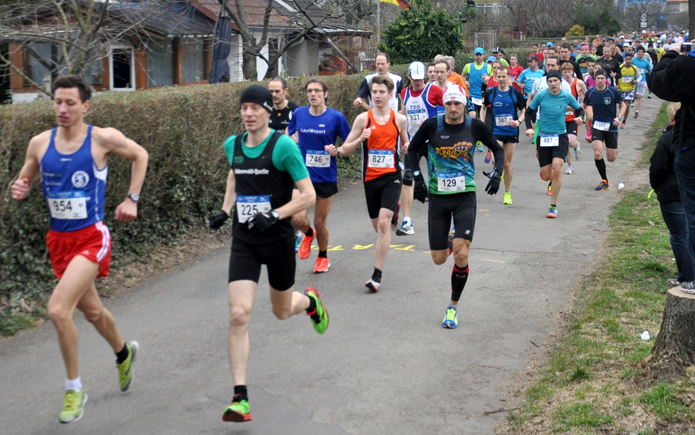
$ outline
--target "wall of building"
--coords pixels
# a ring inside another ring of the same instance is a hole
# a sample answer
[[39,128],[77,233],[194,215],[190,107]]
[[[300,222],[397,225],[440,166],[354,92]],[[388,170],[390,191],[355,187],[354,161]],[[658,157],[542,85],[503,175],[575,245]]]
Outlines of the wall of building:
[[293,77],[304,75],[317,75],[319,67],[319,46],[318,42],[305,38],[303,41],[295,45],[288,50],[285,57],[286,75]]

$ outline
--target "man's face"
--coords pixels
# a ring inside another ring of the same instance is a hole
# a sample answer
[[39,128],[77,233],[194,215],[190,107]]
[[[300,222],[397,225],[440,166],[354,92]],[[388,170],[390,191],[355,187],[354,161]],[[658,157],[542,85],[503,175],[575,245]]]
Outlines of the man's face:
[[600,74],[595,77],[597,87],[601,89],[605,88],[607,80],[607,79],[604,75]]
[[558,78],[554,77],[552,77],[548,79],[548,85],[551,92],[555,93],[559,91],[561,87],[561,82]]
[[436,81],[436,77],[435,66],[428,66],[427,74],[429,82],[433,82]]
[[535,71],[538,67],[538,61],[534,60],[530,60],[528,63],[530,68]]
[[556,55],[556,49],[554,47],[550,47],[548,50],[548,55]]
[[268,126],[270,115],[268,111],[260,105],[255,103],[245,103],[241,105],[241,115],[246,131],[251,132],[259,131]]
[[476,63],[481,63],[483,60],[483,54],[477,53],[475,55],[475,59]]
[[606,60],[610,60],[612,58],[612,54],[613,48],[611,47],[605,47],[604,50],[604,57]]
[[496,80],[500,86],[506,87],[509,83],[509,74],[507,70],[506,69],[498,68],[496,72],[495,73]]
[[464,114],[464,107],[463,103],[455,101],[449,101],[445,103],[446,118],[452,121],[460,121]]
[[444,62],[440,62],[435,65],[435,73],[437,82],[441,85],[442,84],[446,83],[446,82],[448,75],[448,71],[447,64],[443,63]]
[[278,81],[271,81],[268,86],[271,93],[273,99],[273,103],[277,105],[285,101],[289,89],[282,89],[282,83]]
[[546,63],[546,71],[557,70],[558,68],[557,60],[555,59],[548,59]]
[[574,76],[573,78],[574,73],[573,69],[563,69],[562,71],[562,75],[565,80],[569,83],[572,83],[573,81]]
[[560,54],[562,59],[564,60],[568,60],[570,55],[570,51],[568,48],[562,47],[560,49]]
[[500,58],[500,53],[498,52],[493,52],[492,54],[498,59]]
[[626,56],[624,59],[624,63],[626,67],[630,67],[631,66],[632,58],[631,56]]
[[376,60],[376,64],[377,72],[380,75],[385,75],[388,73],[390,65],[385,56],[377,56]]
[[[376,107],[381,108],[387,107],[392,94],[388,91],[388,87],[384,84],[380,84],[374,83],[371,86],[371,97],[372,101]],[[424,80],[418,80],[422,85],[424,88]]]
[[55,92],[53,101],[57,124],[62,127],[73,127],[82,121],[85,114],[91,105],[91,101],[82,102],[80,97],[78,88],[57,88]]
[[319,83],[312,83],[308,85],[306,92],[309,102],[311,106],[316,107],[325,105],[325,101],[327,97],[328,93],[324,91],[322,85]]
[[588,70],[590,74],[593,74],[595,71],[595,63],[593,62],[588,62],[587,65]]
[[533,49],[533,53],[536,53],[537,54],[539,50],[539,46],[534,44],[532,47]]
[[424,79],[421,79],[415,80],[409,77],[410,81],[411,81],[412,89],[416,91],[419,91],[425,87],[425,83]]

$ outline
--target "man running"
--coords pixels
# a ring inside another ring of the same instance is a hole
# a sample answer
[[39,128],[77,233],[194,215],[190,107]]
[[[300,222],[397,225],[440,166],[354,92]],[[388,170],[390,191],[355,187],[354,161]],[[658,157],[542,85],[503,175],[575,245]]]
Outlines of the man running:
[[[350,130],[349,124],[342,113],[327,106],[328,86],[322,78],[312,78],[305,86],[310,105],[296,109],[287,131],[290,136],[298,132],[298,144],[304,158],[317,197],[314,213],[314,227],[312,228],[307,217],[307,208],[292,215],[292,221],[297,229],[305,234],[298,250],[299,259],[308,259],[311,252],[311,245],[315,237],[318,241],[319,252],[313,273],[323,273],[328,271],[331,264],[327,257],[329,235],[327,220],[334,196],[338,192],[337,179],[337,162],[335,157],[330,155],[324,148],[328,145],[334,145],[339,136],[345,142]],[[295,191],[295,196],[301,192]]]
[[[272,106],[272,97],[269,91],[261,85],[251,85],[243,91],[240,100],[240,110],[246,133],[230,137],[223,143],[230,166],[222,210],[208,219],[210,229],[219,229],[233,212],[232,243],[228,279],[228,289],[230,308],[230,329],[228,339],[230,367],[234,385],[233,403],[225,408],[222,419],[228,422],[240,422],[251,421],[246,375],[250,350],[248,331],[251,313],[262,265],[266,265],[270,290],[270,298],[274,315],[281,320],[306,311],[317,333],[323,334],[329,325],[329,315],[322,304],[319,293],[314,287],[307,287],[304,293],[294,292],[296,261],[294,250],[294,236],[290,217],[298,212],[307,210],[315,201],[316,196],[301,152],[290,138],[268,127]],[[293,182],[299,193],[293,197]]]
[[276,77],[269,82],[268,87],[273,98],[273,109],[270,120],[270,128],[284,133],[292,117],[294,110],[299,107],[297,104],[287,99],[289,91],[286,80],[281,77]]
[[427,67],[427,71],[428,83],[433,83],[433,84],[437,82],[437,78],[435,70],[436,62],[430,62]]
[[358,96],[353,103],[354,106],[361,106],[364,110],[368,110],[373,107],[373,103],[369,99],[370,95],[369,84],[374,76],[388,76],[395,84],[397,92],[394,92],[394,94],[389,102],[389,107],[393,110],[397,111],[399,108],[398,94],[402,87],[402,80],[400,76],[392,73],[389,71],[391,63],[389,55],[380,51],[376,56],[375,61],[377,72],[366,76],[358,91]]
[[398,200],[401,195],[401,165],[399,159],[398,147],[399,137],[401,146],[407,152],[408,147],[407,126],[406,117],[389,108],[388,103],[396,87],[388,77],[375,77],[371,83],[371,96],[376,108],[361,114],[355,119],[351,132],[342,147],[336,149],[333,145],[325,147],[332,156],[341,155],[350,156],[360,145],[363,159],[362,171],[368,212],[374,229],[378,234],[376,245],[376,264],[372,275],[365,285],[375,292],[379,291],[382,279],[383,271],[391,240],[390,227],[394,216],[398,208]]
[[485,92],[483,107],[481,111],[481,119],[485,119],[488,104],[491,108],[492,120],[492,132],[495,139],[503,146],[505,159],[504,164],[504,177],[505,191],[503,197],[503,204],[512,205],[512,200],[510,190],[513,174],[511,162],[518,142],[519,128],[524,119],[526,104],[521,91],[510,86],[508,67],[500,66],[496,72],[497,86],[489,89]]
[[581,80],[582,76],[582,72],[580,67],[578,63],[574,61],[571,57],[571,49],[569,43],[563,43],[560,47],[560,57],[559,64],[562,65],[565,63],[569,63],[573,66],[573,70],[574,76]]
[[[413,170],[419,168],[420,155],[428,155],[429,193],[428,229],[430,249],[433,261],[438,265],[444,264],[453,250],[454,264],[451,276],[451,295],[441,327],[454,329],[458,326],[457,307],[469,275],[468,258],[475,227],[476,207],[476,190],[473,146],[478,140],[494,152],[496,165],[490,174],[486,174],[490,180],[485,189],[488,194],[495,195],[498,191],[505,158],[503,148],[499,145],[483,122],[465,115],[467,98],[459,87],[449,87],[443,96],[447,113],[425,121],[414,137],[407,156],[407,168]],[[453,215],[454,230],[453,242],[449,235]]]
[[484,55],[484,49],[481,47],[477,47],[474,52],[475,54],[475,62],[470,63],[465,66],[463,72],[465,79],[469,82],[469,86],[468,86],[470,98],[473,103],[476,116],[479,117],[480,110],[482,106],[482,87],[485,78],[489,76],[492,72],[491,66],[485,62]]
[[522,66],[518,64],[518,54],[512,53],[510,56],[510,60],[509,73],[510,79],[512,86],[522,92],[524,91],[523,86],[518,83],[518,79],[520,75],[524,70]]
[[638,68],[632,64],[632,54],[628,53],[625,56],[625,60],[623,65],[621,65],[620,71],[622,76],[618,84],[618,88],[621,98],[626,104],[626,110],[621,124],[619,129],[624,129],[629,111],[631,102],[634,102],[635,96],[635,91],[636,83],[642,80],[643,78],[640,73]]
[[581,126],[584,111],[571,93],[563,90],[561,86],[563,82],[560,72],[556,70],[549,70],[546,76],[548,87],[537,94],[528,107],[538,113],[538,132],[536,144],[537,154],[541,171],[541,178],[545,181],[552,181],[551,204],[546,217],[551,218],[557,218],[557,201],[562,184],[562,167],[569,148],[569,141],[566,128],[565,115],[568,106],[575,110],[576,115],[575,122]]
[[534,84],[536,80],[544,76],[544,72],[538,68],[539,59],[533,56],[528,59],[528,63],[529,67],[522,71],[517,80],[518,84],[520,85],[526,99],[532,92]]
[[120,334],[112,314],[104,307],[96,290],[94,279],[108,275],[111,259],[111,238],[109,230],[103,223],[105,191],[109,158],[111,154],[133,161],[130,185],[126,198],[116,209],[114,216],[117,221],[130,222],[137,218],[137,206],[148,163],[148,153],[139,145],[114,128],[103,128],[84,124],[84,116],[91,106],[91,87],[81,76],[69,75],[56,79],[52,86],[54,110],[58,127],[33,137],[29,143],[24,164],[11,189],[13,199],[22,200],[28,196],[34,179],[40,174],[42,183],[42,193],[50,214],[50,229],[46,238],[48,252],[55,275],[59,280],[50,297],[47,308],[48,315],[55,327],[67,374],[63,408],[59,416],[60,423],[69,423],[77,420],[83,415],[87,397],[82,385],[78,370],[78,333],[73,319],[74,309],[80,309],[115,352],[120,391],[127,391],[133,380],[132,364],[139,348],[136,341],[125,343]]
[[641,107],[643,97],[647,90],[647,75],[652,71],[652,64],[649,56],[645,56],[645,50],[643,46],[639,46],[637,49],[637,57],[632,60],[632,64],[637,67],[640,77],[642,78],[637,81],[635,90],[636,106],[636,110],[634,114],[634,119],[637,119],[639,115],[639,111]]
[[607,72],[609,80],[609,85],[616,87],[621,77],[620,68],[620,62],[613,58],[613,48],[612,44],[610,45],[606,45],[603,52],[603,57],[597,60],[596,64],[597,68],[603,69]]
[[[403,108],[401,112],[407,118],[407,135],[410,141],[424,120],[438,115],[438,109],[443,107],[442,97],[444,92],[440,87],[425,83],[424,76],[424,65],[420,62],[412,62],[407,73],[412,86],[402,91]],[[412,205],[414,197],[413,182],[417,179],[419,185],[424,185],[424,179],[420,170],[414,171],[405,170],[403,174],[403,186],[401,194],[401,199],[403,210],[403,221],[396,231],[396,236],[414,235],[414,230],[411,218]],[[418,200],[424,203],[426,196],[426,191],[418,191]],[[444,62],[439,62],[440,67]]]
[[[574,68],[567,62],[563,62],[561,71],[564,81],[570,85],[570,92],[577,100],[580,105],[587,90],[586,86],[582,80],[574,77]],[[578,162],[582,156],[581,146],[577,139],[578,131],[578,125],[573,121],[576,117],[575,111],[568,107],[566,114],[566,126],[569,142],[569,147],[574,150],[575,158]],[[565,173],[569,175],[574,174],[574,167],[572,161],[571,153],[568,153],[567,158],[568,168]]]
[[[583,103],[588,106],[587,112],[592,114],[586,117],[593,119],[592,138],[592,144],[594,152],[595,164],[601,177],[601,182],[595,190],[608,190],[609,186],[603,154],[604,142],[606,149],[606,156],[609,162],[615,162],[618,152],[618,125],[623,118],[626,104],[622,100],[619,92],[616,88],[608,86],[608,73],[604,70],[598,70],[595,75],[597,86],[588,90]],[[621,105],[620,116],[617,112],[616,105]]]

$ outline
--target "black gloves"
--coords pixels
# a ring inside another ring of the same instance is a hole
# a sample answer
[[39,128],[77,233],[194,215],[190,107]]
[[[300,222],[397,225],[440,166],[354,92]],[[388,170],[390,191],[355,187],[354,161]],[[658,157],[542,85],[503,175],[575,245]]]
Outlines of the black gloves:
[[494,195],[498,192],[500,184],[501,178],[501,174],[498,168],[494,167],[490,173],[483,172],[483,175],[488,176],[490,180],[486,186],[485,191],[490,195]]
[[428,190],[427,185],[421,172],[422,171],[416,170],[418,171],[414,171],[414,198],[423,203],[425,202],[428,196]]
[[279,215],[277,211],[272,210],[267,213],[258,213],[248,219],[245,224],[247,229],[251,232],[256,233],[264,232],[265,231],[278,221]]
[[221,210],[215,214],[208,217],[208,226],[210,229],[217,230],[229,219],[229,215],[223,210]]

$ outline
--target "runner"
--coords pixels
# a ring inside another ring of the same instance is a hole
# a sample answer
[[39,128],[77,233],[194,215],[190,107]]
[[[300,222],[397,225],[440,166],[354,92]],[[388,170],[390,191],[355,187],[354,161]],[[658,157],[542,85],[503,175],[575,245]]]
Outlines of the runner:
[[[562,72],[563,80],[570,85],[571,93],[580,104],[582,101],[587,90],[586,86],[582,80],[574,77],[574,67],[568,62],[562,63]],[[568,107],[566,113],[566,126],[569,142],[569,147],[574,150],[574,154],[577,161],[581,160],[582,154],[581,146],[577,139],[578,129],[578,125],[573,121],[576,117],[575,111]],[[568,152],[567,158],[568,168],[565,173],[569,175],[574,174],[574,168],[571,153]]]
[[536,80],[542,78],[545,73],[538,68],[539,59],[533,56],[528,59],[528,63],[529,67],[521,72],[517,80],[518,84],[521,86],[524,93],[524,97],[527,98],[532,93],[534,84]]
[[350,156],[360,145],[363,159],[363,177],[368,213],[374,229],[378,234],[376,245],[376,264],[371,277],[365,285],[376,293],[380,289],[383,271],[391,240],[390,227],[399,208],[398,200],[401,194],[401,165],[398,152],[398,142],[400,137],[401,147],[407,152],[408,147],[407,126],[406,117],[389,108],[387,102],[391,97],[395,87],[392,81],[386,77],[373,78],[371,85],[372,99],[376,107],[359,115],[355,120],[351,131],[343,146],[337,149],[333,144],[325,149],[333,156],[341,155]]
[[612,86],[616,86],[621,78],[620,67],[620,62],[613,58],[613,48],[612,44],[610,45],[606,45],[603,52],[603,57],[597,60],[596,64],[597,68],[601,68],[607,72],[609,80],[608,84]]
[[[596,70],[596,64],[594,60],[587,61],[588,71],[584,79],[587,89],[591,88],[596,86],[596,81],[594,77]],[[584,139],[589,143],[591,143],[591,134],[593,122],[593,119],[591,119],[591,111],[587,109],[586,114],[586,125],[587,133]]]
[[[275,316],[281,320],[304,311],[309,315],[315,329],[320,335],[326,331],[329,321],[328,313],[322,305],[319,293],[314,287],[307,287],[303,294],[294,291],[296,260],[293,250],[294,238],[290,216],[307,209],[314,203],[316,196],[301,152],[290,138],[269,128],[268,124],[272,108],[271,93],[261,85],[251,85],[243,91],[240,100],[240,110],[246,133],[230,137],[223,143],[230,167],[222,210],[209,218],[208,225],[211,229],[219,229],[229,217],[234,206],[231,252],[228,279],[228,289],[230,308],[230,329],[228,339],[230,367],[234,385],[233,403],[225,408],[222,419],[228,422],[240,422],[251,421],[246,375],[250,350],[249,341],[249,321],[262,266],[266,265],[270,290],[270,298]],[[293,198],[293,181],[300,193]]]
[[[424,83],[424,65],[420,62],[412,62],[407,73],[412,86],[402,91],[403,108],[401,112],[407,118],[407,135],[410,140],[424,120],[437,115],[438,111],[443,105],[442,99],[443,91],[440,87]],[[412,205],[414,197],[413,183],[416,179],[419,185],[424,184],[424,179],[420,170],[414,171],[405,170],[403,174],[403,186],[401,194],[401,199],[404,217],[401,224],[396,230],[396,236],[414,235],[414,230],[411,218]],[[426,191],[418,192],[418,200],[425,203]],[[445,62],[439,62],[441,68]]]
[[484,49],[481,47],[477,47],[474,52],[475,54],[475,62],[469,63],[464,67],[463,74],[466,80],[469,84],[468,88],[470,97],[473,103],[477,118],[478,117],[482,106],[482,86],[484,82],[484,79],[492,73],[491,65],[487,64],[484,57]]
[[563,82],[560,72],[556,70],[550,70],[546,77],[548,88],[540,91],[530,103],[529,108],[536,111],[538,115],[537,155],[541,169],[541,179],[552,182],[551,202],[547,218],[557,218],[557,201],[562,184],[562,167],[569,148],[569,142],[564,115],[568,106],[575,110],[577,115],[575,122],[581,126],[584,112],[572,94],[563,90],[561,86]]
[[512,85],[514,87],[523,93],[523,85],[518,84],[518,79],[520,75],[525,69],[520,65],[518,65],[518,54],[512,53],[510,56],[509,74]]
[[[290,136],[298,132],[298,144],[306,164],[317,197],[314,213],[314,227],[312,228],[307,217],[308,208],[291,215],[295,228],[303,232],[305,236],[300,245],[298,253],[300,259],[308,259],[311,252],[311,245],[315,237],[318,239],[319,254],[315,264],[314,273],[323,273],[328,271],[331,264],[327,257],[329,238],[327,219],[334,196],[338,191],[337,180],[337,160],[324,149],[328,145],[334,145],[338,137],[345,141],[349,133],[349,125],[343,114],[327,106],[328,90],[326,82],[320,78],[313,78],[305,85],[310,105],[296,109],[287,131]],[[301,193],[295,189],[294,197]]]
[[458,85],[464,88],[465,92],[468,92],[467,84],[462,76],[455,71],[455,58],[452,56],[443,56],[441,60],[446,61],[449,65],[449,75],[447,78],[448,81]]
[[581,80],[583,76],[581,69],[579,65],[576,61],[572,59],[570,55],[571,51],[570,45],[567,43],[563,43],[560,47],[560,57],[559,64],[561,65],[565,63],[571,64],[573,68],[574,76]]
[[[608,73],[601,69],[594,75],[597,83],[596,87],[589,89],[585,97],[584,102],[588,107],[587,111],[593,115],[586,117],[593,119],[592,142],[596,167],[601,177],[601,182],[595,190],[608,190],[609,186],[603,154],[604,142],[606,149],[606,156],[609,162],[615,162],[618,152],[618,126],[623,117],[626,106],[616,88],[608,86]],[[621,104],[620,116],[617,116],[616,104]]]
[[272,111],[269,125],[271,129],[278,131],[284,132],[287,128],[292,117],[294,110],[299,107],[296,103],[287,99],[287,97],[289,90],[285,79],[281,77],[276,77],[269,82],[268,87],[273,98],[273,111]]
[[[527,99],[526,128],[527,126],[526,136],[534,142],[535,131],[531,122],[536,122],[540,115],[532,109],[530,111],[530,103],[540,91],[548,88],[547,75],[547,71],[545,75],[535,80],[532,86],[532,91],[528,94]],[[549,56],[546,60],[548,71],[558,71],[558,60],[557,56]],[[571,94],[571,89],[568,83],[562,80],[561,81],[561,90]],[[548,190],[548,195],[551,195],[550,184]]]
[[622,100],[626,102],[625,107],[626,108],[623,120],[620,126],[620,129],[624,129],[631,104],[635,98],[635,90],[636,82],[642,81],[642,77],[638,69],[635,65],[632,65],[632,54],[629,53],[625,55],[625,61],[620,70],[622,77],[618,85],[618,89]]
[[437,78],[435,70],[436,62],[432,62],[428,64],[427,71],[428,83],[435,83],[437,82]]
[[512,204],[512,200],[510,190],[513,174],[511,163],[518,142],[519,128],[524,119],[526,105],[523,96],[519,90],[510,86],[509,72],[507,67],[501,66],[496,71],[497,86],[487,90],[484,96],[484,103],[481,112],[481,116],[484,120],[488,105],[491,107],[493,122],[492,132],[495,139],[503,146],[505,159],[504,164],[504,177],[505,191],[503,197],[503,204]]
[[492,53],[496,60],[500,61],[501,65],[507,67],[509,67],[509,63],[504,57],[504,51],[498,47],[494,47],[492,50]]
[[539,50],[539,45],[535,43],[532,46],[532,51],[529,56],[529,60],[532,57],[536,57],[538,62],[539,61],[543,61],[544,59],[543,52]]
[[[373,107],[373,103],[369,100],[370,96],[369,84],[374,76],[388,76],[394,83],[398,92],[400,92],[402,85],[402,80],[400,76],[392,73],[389,71],[391,63],[389,55],[380,51],[376,56],[375,63],[378,73],[367,75],[362,83],[358,92],[358,96],[353,103],[354,106],[361,106],[364,110],[368,110]],[[399,108],[398,96],[395,92],[389,103],[390,109],[397,111]]]
[[632,60],[633,65],[638,68],[639,74],[642,78],[637,81],[635,92],[636,104],[636,110],[634,115],[634,119],[637,119],[639,115],[639,111],[641,107],[643,97],[647,90],[647,77],[652,69],[652,64],[649,56],[645,56],[645,50],[643,46],[639,46],[637,49],[637,57]]
[[576,58],[576,61],[579,66],[582,73],[582,77],[588,73],[588,61],[591,60],[596,61],[598,58],[590,53],[590,49],[588,45],[583,45],[581,48],[581,55]]
[[[459,87],[449,87],[444,96],[446,114],[425,121],[414,137],[407,156],[407,168],[414,170],[419,168],[420,155],[428,155],[429,193],[428,229],[431,254],[435,264],[443,265],[453,250],[454,264],[451,276],[451,296],[442,327],[453,329],[458,327],[457,306],[469,276],[468,257],[474,232],[476,212],[476,189],[473,145],[480,140],[495,153],[496,165],[488,176],[490,180],[485,189],[488,194],[495,195],[498,191],[505,158],[503,149],[494,138],[483,122],[465,115],[466,97]],[[452,215],[455,228],[453,237],[448,236],[451,226]]]
[[103,223],[105,191],[109,157],[113,154],[133,161],[130,185],[126,198],[116,209],[114,214],[117,221],[130,222],[137,218],[137,206],[148,163],[148,152],[114,128],[102,128],[84,124],[84,116],[91,106],[91,86],[81,77],[74,74],[57,78],[52,85],[54,111],[58,127],[33,137],[29,143],[24,164],[11,189],[13,199],[22,200],[28,196],[34,179],[40,174],[42,183],[42,192],[50,213],[50,229],[46,238],[46,242],[54,273],[59,280],[48,301],[47,312],[56,329],[66,371],[64,406],[59,416],[60,423],[70,423],[82,417],[87,399],[78,371],[78,333],[73,319],[74,309],[79,309],[115,351],[120,391],[127,391],[133,380],[132,364],[136,357],[139,347],[136,341],[125,343],[120,334],[112,314],[104,307],[96,290],[94,279],[108,275],[111,259],[111,238],[109,230]]

